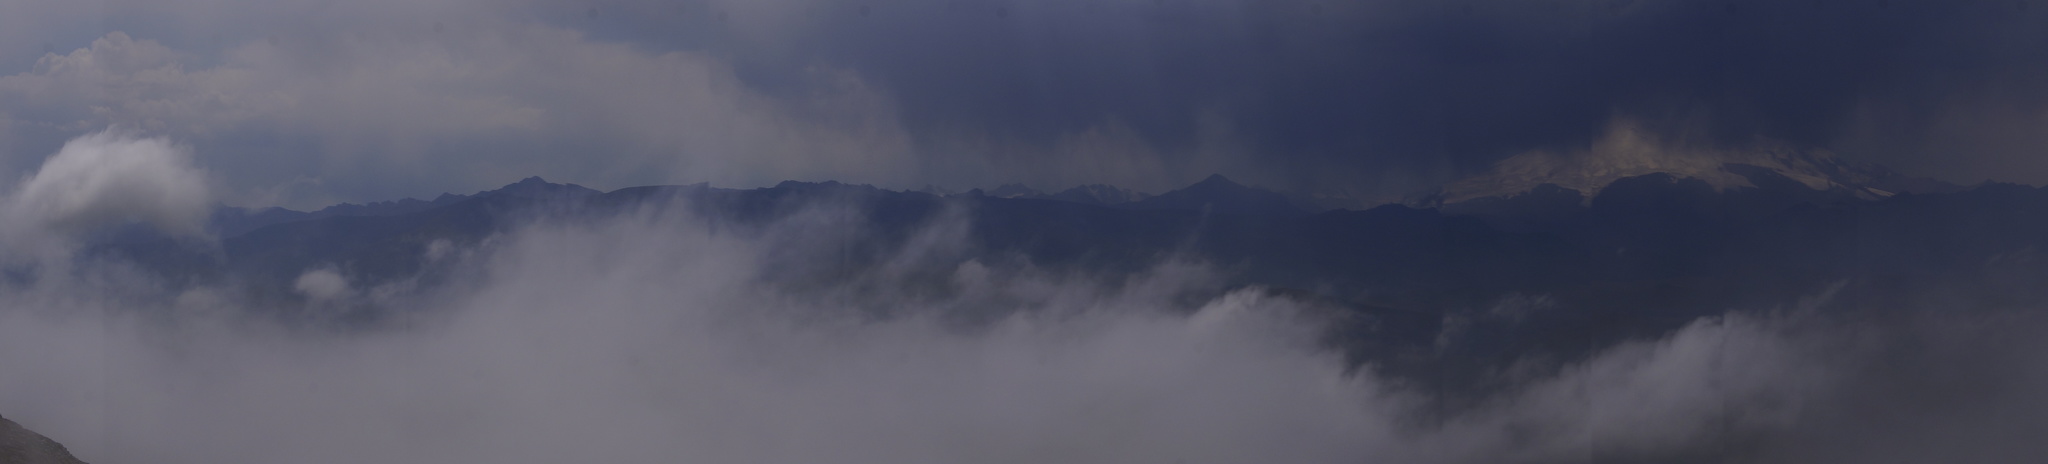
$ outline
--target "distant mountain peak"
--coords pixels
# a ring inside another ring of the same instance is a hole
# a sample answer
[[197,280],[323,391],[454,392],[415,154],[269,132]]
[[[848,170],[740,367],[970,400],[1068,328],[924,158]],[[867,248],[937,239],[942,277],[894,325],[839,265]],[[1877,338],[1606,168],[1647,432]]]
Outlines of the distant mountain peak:
[[603,193],[575,184],[558,184],[549,182],[539,176],[532,176],[495,190],[480,192],[475,196],[509,195],[525,197],[578,197]]
[[1288,215],[1305,214],[1304,210],[1295,205],[1286,195],[1262,188],[1246,186],[1232,181],[1219,174],[1214,174],[1201,181],[1184,188],[1130,203],[1129,207],[1140,209],[1206,210],[1215,212],[1237,214],[1269,214]]
[[1619,179],[1662,173],[1678,178],[1700,179],[1718,190],[1757,187],[1761,178],[1782,178],[1814,190],[1845,190],[1861,198],[1882,198],[1902,191],[1935,192],[1958,188],[1932,179],[1910,178],[1872,164],[1846,161],[1826,150],[1795,148],[1783,143],[1761,142],[1743,149],[1712,149],[1679,147],[1669,144],[1624,124],[1611,129],[1608,134],[1587,148],[1568,152],[1544,151],[1526,152],[1495,162],[1487,172],[1446,184],[1435,198],[1446,204],[1485,198],[1504,198],[1522,194],[1547,184],[1575,190],[1589,198]]

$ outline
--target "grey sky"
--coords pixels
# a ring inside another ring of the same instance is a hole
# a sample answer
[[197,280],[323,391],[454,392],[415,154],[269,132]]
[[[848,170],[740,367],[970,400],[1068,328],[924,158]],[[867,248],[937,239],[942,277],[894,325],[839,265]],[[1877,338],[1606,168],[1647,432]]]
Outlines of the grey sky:
[[307,205],[480,190],[532,174],[604,188],[656,183],[763,185],[786,179],[970,187],[1020,181],[1048,188],[1101,181],[1157,192],[1216,172],[1274,187],[1380,195],[1433,185],[1521,152],[1584,147],[1619,118],[1696,143],[1738,145],[1766,139],[1835,152],[1953,181],[2048,182],[2048,7],[2032,0],[1900,1],[1476,0],[1472,1],[1140,0],[649,1],[71,2],[8,0],[0,14],[0,167],[19,178],[72,138],[115,124],[187,144],[230,203]]

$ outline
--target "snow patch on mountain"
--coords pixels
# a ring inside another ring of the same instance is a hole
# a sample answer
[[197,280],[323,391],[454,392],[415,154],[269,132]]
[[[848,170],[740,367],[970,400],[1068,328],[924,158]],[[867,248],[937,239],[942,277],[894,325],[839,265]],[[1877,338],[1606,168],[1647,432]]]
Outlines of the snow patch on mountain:
[[[1816,190],[1846,190],[1862,198],[1883,198],[1929,180],[1908,178],[1872,164],[1848,162],[1825,150],[1795,148],[1783,143],[1762,141],[1740,150],[1699,148],[1669,142],[1627,123],[1619,123],[1586,149],[1563,152],[1544,150],[1526,152],[1496,162],[1488,172],[1444,185],[1437,198],[1443,203],[1454,203],[1482,198],[1515,196],[1549,183],[1581,192],[1589,199],[1618,179],[1657,173],[1702,180],[1721,190],[1756,187],[1755,176],[1769,172]],[[1939,186],[1918,188],[1927,191]]]

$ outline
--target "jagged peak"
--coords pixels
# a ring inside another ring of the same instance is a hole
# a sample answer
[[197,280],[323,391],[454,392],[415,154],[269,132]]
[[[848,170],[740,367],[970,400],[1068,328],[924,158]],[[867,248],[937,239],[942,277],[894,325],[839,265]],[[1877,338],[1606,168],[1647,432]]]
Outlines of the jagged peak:
[[546,196],[581,196],[598,194],[602,192],[572,183],[555,183],[549,182],[539,176],[531,176],[505,186],[495,190],[480,192],[474,196],[480,197],[498,195],[510,195],[527,197]]

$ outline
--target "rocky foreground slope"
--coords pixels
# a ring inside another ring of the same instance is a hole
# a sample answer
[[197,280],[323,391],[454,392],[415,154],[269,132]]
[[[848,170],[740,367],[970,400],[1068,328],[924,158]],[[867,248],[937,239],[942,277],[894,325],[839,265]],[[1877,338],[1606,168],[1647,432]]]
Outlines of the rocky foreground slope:
[[0,464],[84,464],[72,455],[64,446],[49,438],[27,429],[19,424],[0,416]]

